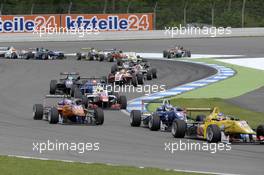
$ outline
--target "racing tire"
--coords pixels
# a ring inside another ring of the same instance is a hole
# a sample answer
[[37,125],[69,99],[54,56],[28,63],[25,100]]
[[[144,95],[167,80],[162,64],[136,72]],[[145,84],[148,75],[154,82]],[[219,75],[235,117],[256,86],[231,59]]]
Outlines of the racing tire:
[[130,125],[133,127],[139,127],[141,124],[141,114],[140,110],[132,110],[130,114]]
[[82,99],[83,96],[81,92],[80,88],[76,87],[74,90],[74,98],[81,99]]
[[108,55],[107,58],[108,62],[113,62],[114,60],[113,56],[112,55]]
[[132,76],[131,82],[134,87],[137,87],[138,83],[137,77],[136,76]]
[[57,124],[59,120],[59,113],[57,109],[58,108],[52,107],[50,111],[49,122],[51,124]]
[[152,78],[156,79],[157,77],[157,69],[155,68],[153,68],[151,69],[152,73]]
[[152,74],[151,70],[148,70],[146,74],[147,80],[152,80]]
[[152,114],[154,115],[150,116],[150,119],[148,123],[149,129],[152,131],[156,131],[160,129],[160,117],[156,114]]
[[[110,95],[111,95],[115,96],[117,100],[119,99],[119,93],[117,92],[112,91],[111,93],[110,91]],[[119,102],[120,101],[118,101],[118,102]]]
[[53,95],[56,93],[57,85],[57,80],[51,80],[50,85],[50,94]]
[[123,66],[123,64],[122,60],[118,59],[117,62],[118,67],[119,66]]
[[210,143],[217,143],[221,141],[221,132],[220,128],[216,125],[214,124],[212,124],[208,126],[206,132],[206,140]]
[[103,82],[103,83],[107,84],[108,82],[107,83],[108,80],[106,76],[102,76],[101,79]]
[[81,99],[82,99],[82,103],[85,108],[89,107],[88,106],[88,102],[89,103],[88,99],[84,94]]
[[168,52],[167,57],[168,59],[172,57],[171,53]]
[[118,65],[114,64],[111,68],[111,73],[113,74],[117,72],[118,70]]
[[121,95],[121,97],[120,95],[118,101],[120,105],[121,110],[122,109],[126,109],[127,107],[127,100],[126,96]]
[[81,53],[76,53],[77,60],[81,60],[81,57],[82,59]]
[[191,51],[186,51],[186,53],[187,57],[191,57]]
[[171,131],[172,135],[176,138],[184,138],[186,130],[186,122],[183,120],[181,120],[175,119],[172,124],[172,128]]
[[17,59],[18,57],[18,55],[14,52],[12,52],[11,55],[11,57],[9,58],[13,59]]
[[99,61],[101,62],[105,60],[105,56],[102,54],[100,54],[99,57]]
[[264,124],[260,125],[259,125],[256,130],[257,136],[264,136]]
[[74,83],[71,87],[70,92],[70,96],[73,97],[75,96],[75,90],[77,87]]
[[206,117],[205,115],[197,115],[196,118],[196,122],[204,122]]
[[168,53],[165,49],[163,52],[163,58],[167,58],[168,54]]
[[94,60],[94,57],[93,56],[89,51],[88,56],[88,60],[90,61]]
[[144,75],[142,74],[137,74],[137,78],[138,84],[143,85],[144,83]]
[[100,108],[96,108],[94,112],[94,116],[96,125],[102,125],[104,122],[104,113],[102,109]]
[[42,120],[43,118],[43,105],[41,104],[35,104],[33,107],[33,119],[36,120]]

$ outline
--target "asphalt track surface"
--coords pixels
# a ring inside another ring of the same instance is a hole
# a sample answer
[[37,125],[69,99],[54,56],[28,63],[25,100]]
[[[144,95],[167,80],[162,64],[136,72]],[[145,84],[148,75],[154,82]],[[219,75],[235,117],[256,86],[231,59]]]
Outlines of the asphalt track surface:
[[[73,126],[51,125],[44,121],[34,121],[32,118],[32,105],[35,103],[40,103],[43,96],[48,93],[49,85],[50,80],[58,77],[59,72],[66,71],[77,71],[84,75],[105,75],[110,71],[111,64],[107,63],[91,62],[79,62],[70,59],[59,61],[42,61],[8,60],[0,60],[0,91],[0,154],[24,155],[38,157],[44,157],[52,159],[62,159],[89,162],[98,162],[128,165],[157,167],[164,168],[227,173],[248,174],[264,174],[263,166],[264,152],[263,146],[257,145],[232,145],[232,151],[220,151],[214,154],[207,151],[177,151],[172,154],[164,149],[164,142],[175,142],[179,144],[180,140],[173,139],[170,133],[162,132],[152,132],[145,128],[133,128],[129,126],[128,116],[118,111],[105,111],[105,122],[103,126]],[[176,62],[171,62],[151,61],[152,65],[158,68],[158,73],[159,79],[150,83],[165,84],[167,88],[175,86],[198,79],[213,74],[213,70],[202,66]],[[114,47],[139,51],[152,52],[158,52],[160,47],[167,47],[168,42],[176,42],[168,40],[166,43],[163,39],[160,43],[167,44],[162,46],[159,42],[147,41],[96,42],[92,43],[86,42],[80,42],[60,43],[56,42],[46,43],[41,43],[41,46],[46,47],[60,49],[64,50],[69,53],[74,51],[74,48],[89,47],[93,44],[97,47],[111,48]],[[32,142],[47,142],[47,140],[54,142],[100,142],[100,151],[81,154],[75,152],[55,151],[45,152],[41,154],[31,150],[33,147]],[[234,49],[229,49],[233,52],[224,52],[216,48],[211,50],[207,48],[204,54],[246,54],[240,47],[236,53]],[[199,43],[203,46],[214,47],[210,46],[211,40],[205,39],[198,42],[194,49],[198,49]],[[36,43],[17,43],[12,45],[23,47],[36,47]],[[128,98],[131,99],[143,94],[127,94]],[[183,139],[182,142],[196,142],[203,143],[205,142]],[[190,39],[182,41],[184,44],[191,43]],[[250,55],[254,55],[258,51],[251,50]],[[227,41],[223,39],[221,41],[227,44],[232,41]],[[255,41],[260,42],[259,37]],[[242,44],[240,40],[237,44]],[[228,46],[232,48],[233,44]],[[150,47],[153,44],[154,49]],[[146,46],[146,50],[142,49]]]

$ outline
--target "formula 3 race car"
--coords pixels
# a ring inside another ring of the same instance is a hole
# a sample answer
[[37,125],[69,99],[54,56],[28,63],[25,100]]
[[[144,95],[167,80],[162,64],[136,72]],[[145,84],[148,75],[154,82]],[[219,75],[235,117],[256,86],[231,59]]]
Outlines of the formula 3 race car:
[[34,53],[34,59],[41,60],[49,60],[62,59],[66,58],[63,52],[61,51],[55,51],[43,48],[36,48]]
[[108,83],[116,85],[116,84],[121,85],[127,84],[130,85],[134,85],[132,86],[137,87],[138,84],[144,84],[144,78],[142,74],[138,74],[136,75],[133,71],[125,69],[122,69],[116,72],[112,73],[111,72],[108,76]]
[[[51,124],[83,124],[102,125],[104,122],[104,114],[102,109],[100,108],[92,109],[88,109],[84,107],[82,100],[78,99],[69,99],[63,95],[47,95],[44,100],[43,104],[35,104],[33,107],[33,119],[36,120],[46,120]],[[51,98],[55,98],[56,100],[60,99],[55,106],[53,103],[52,105],[47,104],[46,100]]]
[[187,120],[186,111],[183,109],[179,107],[173,107],[170,103],[168,99],[164,99],[162,102],[162,105],[157,108],[155,112],[151,113],[147,112],[144,112],[145,104],[146,103],[148,102],[153,103],[160,103],[160,101],[155,101],[143,100],[142,103],[142,107],[141,111],[139,110],[132,110],[130,114],[130,125],[133,127],[139,127],[143,122],[143,125],[148,127],[150,130],[155,131],[159,130],[164,131],[170,131],[174,120],[178,120],[183,122],[181,123],[185,123]]
[[97,81],[96,79],[93,79],[89,80],[79,88],[75,88],[75,97],[78,96],[82,99],[84,100],[85,104],[88,108],[95,108],[100,107],[106,109],[126,109],[127,105],[127,101],[126,96],[122,95],[120,95],[116,92],[112,92],[114,90],[107,88],[112,86],[105,84],[107,83],[102,83],[102,81]]
[[172,125],[172,129],[171,131],[173,136],[177,138],[182,138],[186,136],[191,138],[195,138],[207,140],[210,143],[214,142],[215,143],[219,142],[230,143],[242,142],[245,143],[264,143],[264,125],[258,125],[256,132],[249,126],[247,121],[236,119],[232,116],[225,115],[221,113],[218,107],[214,107],[213,109],[209,108],[186,108],[187,112],[209,112],[210,114],[206,116],[204,115],[197,115],[196,120],[194,121],[190,121],[186,123],[180,122],[178,120],[174,120]]
[[54,95],[55,94],[65,94],[72,95],[73,97],[74,90],[76,86],[79,86],[83,83],[79,80],[81,79],[79,75],[79,73],[75,72],[61,72],[60,75],[61,76],[59,80],[60,81],[55,80],[51,80],[50,85],[50,94]]
[[191,57],[191,51],[183,48],[182,46],[176,46],[176,47],[164,50],[163,53],[163,57],[166,58],[176,58],[187,57]]

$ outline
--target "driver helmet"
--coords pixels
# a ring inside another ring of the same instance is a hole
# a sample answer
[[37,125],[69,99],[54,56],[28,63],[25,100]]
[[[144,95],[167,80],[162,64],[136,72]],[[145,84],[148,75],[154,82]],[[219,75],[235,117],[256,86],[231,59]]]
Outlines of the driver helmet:
[[173,106],[169,104],[165,104],[165,106],[164,107],[166,111],[170,111],[173,107]]
[[73,80],[73,77],[72,76],[68,76],[67,80],[68,79],[69,80]]
[[68,105],[72,104],[72,100],[68,99],[64,99],[63,102],[64,105]]
[[219,120],[223,120],[224,118],[224,113],[221,112],[217,114],[217,119]]
[[125,70],[123,69],[119,72],[123,74],[125,73]]
[[96,80],[92,80],[92,84],[95,85],[97,84],[97,81]]

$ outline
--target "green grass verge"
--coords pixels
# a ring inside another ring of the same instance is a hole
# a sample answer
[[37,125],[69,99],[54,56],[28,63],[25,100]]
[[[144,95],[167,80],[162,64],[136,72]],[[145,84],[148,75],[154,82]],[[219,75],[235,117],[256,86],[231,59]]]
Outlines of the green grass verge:
[[171,171],[167,171],[155,168],[144,168],[142,169],[133,167],[121,166],[111,166],[100,164],[94,164],[74,163],[70,163],[58,161],[27,159],[11,157],[4,156],[0,156],[0,166],[1,174],[8,175],[88,175],[86,174],[93,175],[134,175],[138,174],[143,175],[184,175],[197,174],[195,173],[190,173]]
[[[191,107],[212,107],[210,108],[217,106],[221,109],[219,110],[224,113],[229,115],[233,115],[237,118],[248,121],[250,125],[252,128],[256,128],[259,124],[264,123],[264,113],[256,112],[242,108],[233,104],[227,102],[223,99],[217,98],[203,98],[199,99],[195,98],[175,98],[171,100],[172,105],[175,106],[186,107],[184,108]],[[153,111],[160,105],[155,103],[150,103],[148,106],[148,110]]]
[[225,63],[211,59],[197,59],[194,61],[199,62],[211,63],[221,65],[234,69],[237,73],[234,77],[215,83],[212,84],[192,91],[190,91],[176,97],[183,98],[231,98],[239,96],[259,88],[264,85],[264,71],[235,65]]

